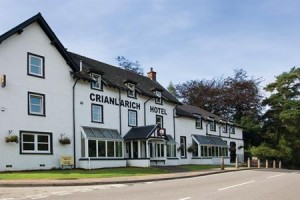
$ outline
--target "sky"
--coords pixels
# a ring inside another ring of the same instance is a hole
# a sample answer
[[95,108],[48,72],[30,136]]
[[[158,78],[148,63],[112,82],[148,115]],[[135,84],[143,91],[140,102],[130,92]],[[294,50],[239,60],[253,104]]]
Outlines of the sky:
[[295,66],[300,67],[300,1],[296,0],[108,0],[29,0],[25,1],[7,0],[0,0],[0,35],[40,12],[64,46],[70,51],[113,65],[117,66],[116,56],[123,56],[132,61],[138,61],[144,69],[145,75],[152,67],[157,73],[157,80],[166,88],[171,80],[175,85],[189,80],[202,79],[209,80],[218,77],[234,76],[234,69],[244,69],[250,77],[262,78],[262,87],[276,80],[274,77]]

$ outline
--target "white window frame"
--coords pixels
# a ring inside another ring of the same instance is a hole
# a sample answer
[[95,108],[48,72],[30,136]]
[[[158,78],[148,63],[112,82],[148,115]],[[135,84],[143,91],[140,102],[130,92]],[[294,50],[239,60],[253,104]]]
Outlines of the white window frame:
[[[44,57],[30,53],[28,53],[28,75],[30,75],[40,77],[44,77]],[[39,59],[41,64],[40,66],[36,65],[35,65],[31,62],[32,58]],[[40,69],[40,73],[36,73],[32,71],[32,67],[39,67]]]
[[101,75],[93,73],[92,76],[92,78],[96,80],[95,83],[93,80],[91,83],[91,88],[97,90],[101,90],[102,92],[102,79]]
[[128,83],[126,84],[129,89],[127,92],[127,96],[132,98],[136,98],[136,96],[135,85],[132,83]]
[[[103,121],[103,105],[97,104],[91,104],[91,118],[92,122],[99,123],[103,123],[104,119]],[[99,113],[94,113],[95,109],[94,111],[94,107],[96,107],[100,108]],[[94,118],[94,114],[97,114],[99,118],[99,120]]]
[[[30,132],[25,131],[21,131],[21,144],[20,146],[21,150],[21,154],[52,154],[52,140],[51,133]],[[29,135],[34,136],[34,141],[30,142],[24,141],[24,135]],[[34,150],[24,150],[24,144],[29,144],[27,143],[34,144]],[[38,145],[41,144],[48,144],[48,150],[46,151],[42,150],[38,150]],[[48,138],[48,142],[38,142],[38,136],[47,136]]]
[[[91,139],[87,139],[87,151],[86,153],[87,157],[94,158],[111,158],[109,159],[123,158],[124,156],[124,145],[122,140],[109,140]],[[89,141],[95,141],[96,145],[96,156],[94,157],[90,157],[89,152]],[[99,156],[99,141],[105,142],[105,156]],[[108,156],[108,142],[113,142],[114,146],[113,147],[114,155],[112,156]],[[117,143],[121,143],[121,156],[117,156]]]
[[210,121],[210,125],[209,123],[210,127],[210,131],[216,131],[216,122],[217,121],[214,120]]
[[[161,129],[162,127],[163,129],[163,116],[159,115],[156,115],[156,124],[159,124]],[[158,117],[160,120],[160,122],[157,121]]]
[[203,129],[202,118],[200,115],[194,115],[196,116],[195,123],[195,128],[198,129]]
[[[28,114],[31,115],[36,115],[45,116],[45,95],[43,94],[34,93],[32,92],[28,92]],[[39,98],[40,100],[40,104],[33,104],[31,101],[32,97]],[[40,112],[38,112],[32,111],[32,106],[40,106]]]
[[137,111],[133,110],[128,110],[128,126],[134,127],[137,126],[137,116],[138,118],[137,114]]

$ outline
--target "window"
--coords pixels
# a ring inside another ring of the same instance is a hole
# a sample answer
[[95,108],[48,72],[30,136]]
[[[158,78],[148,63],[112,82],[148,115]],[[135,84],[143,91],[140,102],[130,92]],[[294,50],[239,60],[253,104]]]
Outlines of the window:
[[210,124],[210,131],[216,131],[216,122],[215,121],[211,121]]
[[132,110],[128,110],[128,126],[137,126],[137,111]]
[[90,157],[115,158],[119,158],[123,156],[123,142],[121,141],[116,141],[98,140],[89,140],[88,143],[88,156]]
[[149,142],[150,152],[150,157],[153,158],[161,158],[165,156],[165,152],[164,148],[165,144],[164,143],[156,142]]
[[184,136],[180,136],[180,146],[182,146],[183,147],[181,151],[181,157],[186,157],[186,137]]
[[195,125],[196,129],[202,129],[202,119],[200,115],[195,116],[197,117],[195,120]]
[[91,84],[91,88],[97,90],[101,90],[102,92],[103,87],[102,89],[101,75],[96,74],[92,74],[92,78],[96,81],[92,81]]
[[155,91],[156,98],[155,99],[155,103],[158,104],[162,105],[163,101],[162,103],[162,95],[160,91]]
[[91,110],[92,116],[92,122],[101,123],[103,123],[103,106],[101,105],[96,104],[92,104]]
[[211,146],[201,146],[201,157],[224,157],[222,156],[227,157],[228,155],[228,149],[227,147]]
[[230,134],[235,134],[235,127],[234,126],[230,126],[229,128]]
[[127,87],[130,89],[127,91],[127,96],[132,98],[136,98],[135,85],[131,83],[127,83]]
[[28,75],[44,78],[45,77],[44,66],[44,57],[37,55],[29,53],[27,55],[28,62],[27,65],[27,71]]
[[44,94],[40,94],[36,93],[28,92],[28,114],[30,115],[34,115],[45,116],[45,96]]
[[176,157],[176,144],[167,144],[167,157]]
[[223,124],[222,128],[222,132],[225,133],[227,133],[227,128],[228,130],[227,124]]
[[158,124],[160,128],[163,128],[163,116],[157,115],[156,116],[156,124]]
[[39,132],[21,131],[20,134],[21,141],[20,142],[21,150],[21,154],[36,154],[34,153],[43,154],[52,154],[52,134],[50,133]]

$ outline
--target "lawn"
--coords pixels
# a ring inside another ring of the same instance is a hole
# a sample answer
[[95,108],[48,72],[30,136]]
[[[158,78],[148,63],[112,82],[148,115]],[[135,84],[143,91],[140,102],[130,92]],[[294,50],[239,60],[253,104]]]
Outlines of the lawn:
[[113,168],[109,169],[87,170],[82,170],[78,169],[74,170],[67,169],[63,170],[57,170],[37,171],[33,171],[11,172],[0,172],[0,180],[10,180],[33,179],[60,179],[62,180],[88,178],[105,178],[116,177],[133,176],[137,176],[153,174],[159,174],[168,173],[168,171],[160,169],[154,168],[140,168],[129,167],[125,168]]

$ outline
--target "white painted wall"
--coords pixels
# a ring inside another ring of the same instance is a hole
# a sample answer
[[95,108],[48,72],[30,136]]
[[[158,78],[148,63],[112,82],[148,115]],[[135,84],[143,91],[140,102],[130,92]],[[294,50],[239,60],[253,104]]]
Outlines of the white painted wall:
[[[5,110],[0,112],[0,153],[1,157],[0,166],[0,171],[9,170],[48,169],[55,167],[59,167],[59,159],[61,155],[72,155],[72,150],[71,145],[63,146],[58,141],[60,134],[64,133],[72,139],[72,112],[71,89],[73,81],[70,76],[70,68],[54,46],[51,45],[48,38],[37,23],[36,22],[24,29],[21,35],[16,34],[2,42],[0,46],[0,74],[5,74],[7,78],[7,83],[6,87],[0,89],[0,107]],[[19,135],[20,130],[48,132],[53,132],[53,155],[30,155],[20,154],[20,148],[19,144],[12,143],[6,144],[3,138],[8,135],[8,130],[13,130],[12,134]],[[28,115],[28,102],[27,97],[28,91],[45,94],[46,102],[46,117],[34,116]],[[28,52],[40,55],[45,57],[45,78],[39,78],[27,75],[27,54]],[[12,168],[6,168],[6,165],[12,165]],[[45,164],[45,167],[40,167],[39,164]]]

